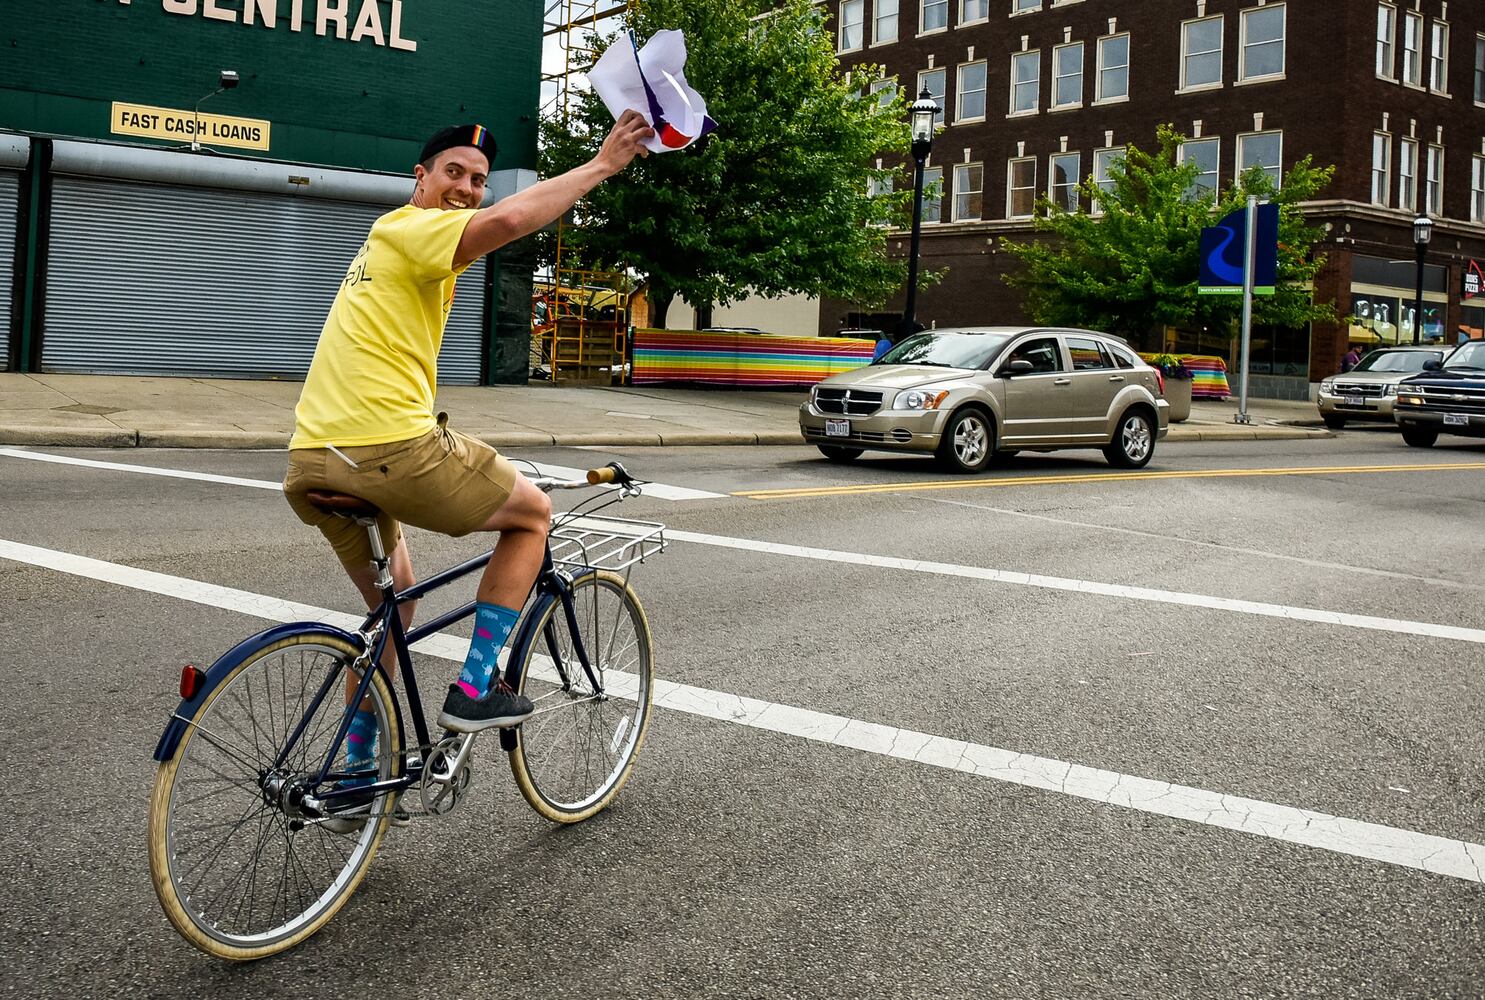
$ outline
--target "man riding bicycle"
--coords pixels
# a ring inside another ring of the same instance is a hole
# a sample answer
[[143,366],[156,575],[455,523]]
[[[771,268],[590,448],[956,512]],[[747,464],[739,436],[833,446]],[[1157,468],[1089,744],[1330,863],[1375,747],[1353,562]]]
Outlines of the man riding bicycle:
[[[460,733],[517,725],[534,711],[531,702],[499,681],[497,658],[540,569],[551,512],[549,499],[490,446],[448,428],[446,414],[435,414],[436,361],[458,276],[479,257],[556,221],[591,189],[648,151],[640,144],[655,133],[637,112],[628,111],[618,120],[595,157],[586,164],[480,209],[496,144],[480,124],[444,128],[428,141],[414,170],[415,188],[409,203],[379,217],[350,266],[325,323],[298,404],[284,491],[297,516],[324,533],[371,609],[381,602],[367,533],[354,522],[317,507],[306,494],[315,490],[355,495],[378,506],[377,525],[398,591],[416,583],[400,522],[458,537],[474,531],[499,531],[498,542],[478,586],[474,632],[463,670],[449,689],[437,723]],[[371,764],[376,718],[363,703],[347,734],[348,767],[354,770]],[[412,619],[414,601],[401,607],[404,626]]]

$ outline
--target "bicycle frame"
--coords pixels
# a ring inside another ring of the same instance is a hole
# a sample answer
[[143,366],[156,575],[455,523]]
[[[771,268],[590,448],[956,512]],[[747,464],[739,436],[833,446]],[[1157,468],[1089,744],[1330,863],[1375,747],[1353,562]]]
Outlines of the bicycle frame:
[[[365,619],[357,635],[372,639],[369,652],[363,647],[362,659],[377,670],[389,639],[394,649],[419,749],[425,751],[432,746],[410,653],[410,645],[475,613],[476,601],[469,602],[408,631],[403,628],[399,607],[487,566],[493,550],[437,574],[399,593],[395,591],[374,527],[371,532],[383,601]],[[594,691],[601,695],[603,688],[593,669],[579,628],[569,578],[554,565],[549,542],[533,590],[537,600],[532,609],[539,608],[546,594],[561,600],[576,656]],[[312,789],[327,782],[354,776],[335,772],[331,768],[347,737],[356,706],[368,696],[373,669],[365,669],[323,763],[310,784]],[[373,791],[401,791],[420,778],[422,753],[417,763],[399,777],[346,788],[330,788],[316,794],[320,802],[331,803],[338,798]],[[336,669],[326,678],[275,761],[275,769],[283,767],[291,751],[323,701],[336,688],[342,669]],[[519,671],[527,649],[536,637],[528,633],[538,615],[529,613],[518,624],[507,665],[506,682],[518,690],[521,682]],[[544,639],[565,688],[568,684],[567,668],[558,652],[556,639],[548,625]],[[508,751],[515,746],[514,730],[501,730],[501,746]],[[392,707],[402,728],[401,711],[394,693]]]

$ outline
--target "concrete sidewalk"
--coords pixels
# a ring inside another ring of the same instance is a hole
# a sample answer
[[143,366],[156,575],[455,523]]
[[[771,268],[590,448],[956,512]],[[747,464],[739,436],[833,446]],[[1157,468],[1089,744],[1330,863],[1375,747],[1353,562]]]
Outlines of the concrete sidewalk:
[[[0,373],[0,444],[99,447],[282,448],[288,444],[301,383],[292,381]],[[440,391],[437,406],[450,414],[450,425],[499,447],[567,445],[644,445],[803,444],[796,419],[803,392],[652,388],[564,387],[532,382],[530,386],[446,387]],[[1251,426],[1231,423],[1237,402],[1195,402],[1191,419],[1171,427],[1169,441],[1241,440],[1330,437],[1330,432],[1300,424],[1320,424],[1314,403],[1250,401]]]

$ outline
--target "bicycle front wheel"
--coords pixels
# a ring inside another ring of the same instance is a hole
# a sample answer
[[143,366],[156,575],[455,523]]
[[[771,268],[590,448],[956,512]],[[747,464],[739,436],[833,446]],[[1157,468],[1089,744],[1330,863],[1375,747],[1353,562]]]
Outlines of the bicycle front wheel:
[[[250,960],[282,952],[311,936],[335,914],[359,885],[389,823],[392,796],[384,792],[360,815],[327,819],[295,804],[322,767],[346,710],[345,678],[358,676],[352,665],[359,651],[340,637],[313,629],[271,641],[248,654],[203,702],[184,733],[173,758],[160,764],[150,805],[149,856],[153,883],[168,919],[187,940],[209,954],[223,959]],[[392,696],[381,671],[373,673],[368,695],[377,724],[374,772],[349,775],[342,746],[330,780],[388,780],[401,748]],[[274,763],[302,721],[304,727],[281,766]]]
[[520,662],[519,690],[532,699],[536,712],[516,730],[516,744],[509,757],[516,783],[529,804],[544,817],[560,823],[576,823],[597,813],[613,800],[631,772],[646,733],[652,706],[653,669],[651,636],[644,611],[625,579],[608,571],[595,571],[574,581],[571,595],[579,634],[592,671],[591,678],[580,662],[573,632],[561,598],[554,596],[536,607],[537,629]]

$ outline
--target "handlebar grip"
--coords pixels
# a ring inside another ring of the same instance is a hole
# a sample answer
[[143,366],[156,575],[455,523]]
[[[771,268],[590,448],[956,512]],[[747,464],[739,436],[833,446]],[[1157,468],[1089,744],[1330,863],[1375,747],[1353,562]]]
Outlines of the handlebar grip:
[[599,469],[591,469],[586,474],[587,481],[590,485],[609,484],[615,482],[617,473],[615,469],[611,467],[607,467]]

